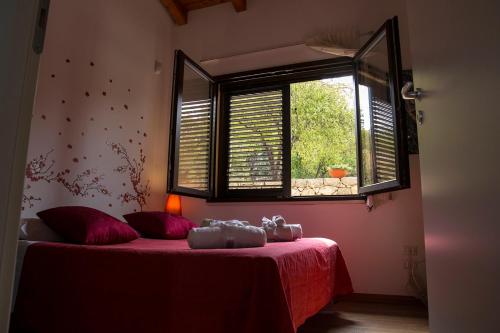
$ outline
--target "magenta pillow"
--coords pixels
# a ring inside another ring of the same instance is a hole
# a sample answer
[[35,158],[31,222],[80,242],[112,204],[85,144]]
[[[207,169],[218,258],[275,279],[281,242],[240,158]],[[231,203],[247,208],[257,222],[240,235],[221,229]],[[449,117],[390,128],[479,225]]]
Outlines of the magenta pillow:
[[36,213],[47,225],[66,240],[73,243],[92,245],[99,245],[125,243],[140,237],[136,231],[125,223],[101,211],[91,208],[79,206],[66,206],[49,209]]
[[188,231],[197,226],[193,222],[181,216],[171,214],[163,212],[139,212],[128,214],[123,216],[130,225],[144,236],[149,238],[172,239],[187,239]]

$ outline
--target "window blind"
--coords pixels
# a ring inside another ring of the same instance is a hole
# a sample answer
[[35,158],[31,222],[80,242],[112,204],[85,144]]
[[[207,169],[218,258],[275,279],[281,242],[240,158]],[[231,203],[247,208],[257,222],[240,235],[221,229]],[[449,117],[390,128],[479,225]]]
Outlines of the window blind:
[[373,131],[373,136],[375,152],[375,169],[377,182],[384,182],[394,180],[396,179],[396,171],[397,167],[396,162],[396,148],[394,126],[394,121],[392,105],[378,98],[372,97],[372,103]]
[[176,50],[176,54],[174,66],[173,100],[172,107],[169,160],[169,168],[167,189],[170,193],[207,198],[213,194],[212,178],[213,168],[213,157],[214,153],[213,146],[215,116],[214,111],[216,86],[214,79],[199,66],[190,59],[180,50]]
[[229,190],[274,189],[283,189],[284,159],[284,133],[283,128],[284,98],[282,89],[277,89],[263,92],[236,94],[230,96],[229,105],[229,127],[228,168],[227,173]]
[[178,186],[204,191],[208,191],[210,160],[211,106],[211,99],[201,99],[192,101],[184,101],[182,105],[180,127],[178,170]]

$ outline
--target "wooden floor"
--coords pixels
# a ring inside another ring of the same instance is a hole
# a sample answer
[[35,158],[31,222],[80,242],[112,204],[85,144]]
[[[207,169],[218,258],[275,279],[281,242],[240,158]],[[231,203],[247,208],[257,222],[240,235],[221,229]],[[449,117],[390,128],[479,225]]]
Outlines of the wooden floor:
[[299,328],[298,333],[373,333],[401,333],[405,332],[414,333],[429,333],[427,309],[422,305],[417,303],[411,304],[390,304],[369,302],[341,301],[326,308],[315,316],[306,321],[306,323]]

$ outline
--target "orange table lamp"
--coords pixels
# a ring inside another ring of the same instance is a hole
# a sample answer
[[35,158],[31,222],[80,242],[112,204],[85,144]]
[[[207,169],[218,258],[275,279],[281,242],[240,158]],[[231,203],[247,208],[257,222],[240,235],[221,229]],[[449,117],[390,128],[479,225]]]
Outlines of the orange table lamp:
[[168,194],[166,201],[165,208],[165,212],[175,215],[177,215],[181,216],[182,214],[181,198],[179,195],[173,194]]

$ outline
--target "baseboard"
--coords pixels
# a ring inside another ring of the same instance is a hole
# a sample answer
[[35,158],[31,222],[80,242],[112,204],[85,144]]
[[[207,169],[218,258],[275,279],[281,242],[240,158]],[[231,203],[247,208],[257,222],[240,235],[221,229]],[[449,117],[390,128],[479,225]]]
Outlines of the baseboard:
[[366,303],[373,303],[390,304],[407,305],[424,304],[417,298],[412,296],[400,295],[393,295],[375,294],[355,293],[351,293],[353,294],[338,297],[333,301],[337,302],[344,301]]

